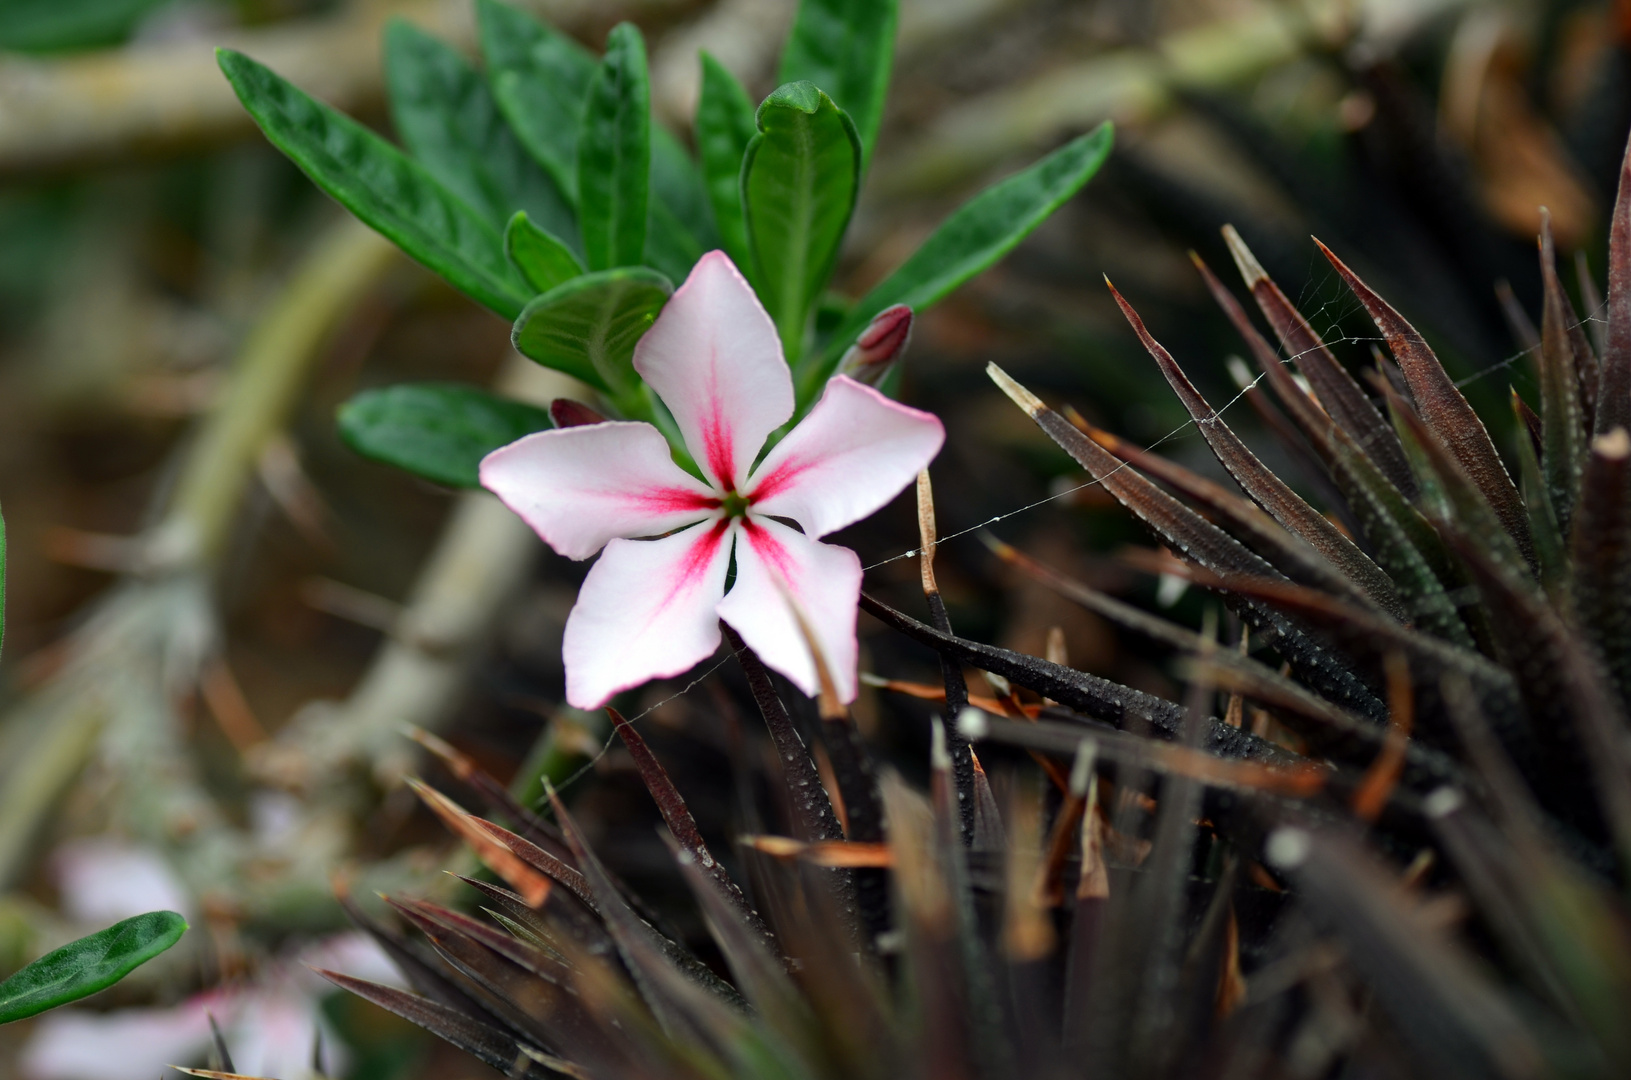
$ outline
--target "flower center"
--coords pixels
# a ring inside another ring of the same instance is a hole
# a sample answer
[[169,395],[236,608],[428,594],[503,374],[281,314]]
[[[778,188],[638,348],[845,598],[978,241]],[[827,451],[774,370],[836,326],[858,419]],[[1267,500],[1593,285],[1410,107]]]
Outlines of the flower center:
[[721,509],[726,518],[743,516],[751,504],[749,499],[732,490],[726,493],[721,499]]

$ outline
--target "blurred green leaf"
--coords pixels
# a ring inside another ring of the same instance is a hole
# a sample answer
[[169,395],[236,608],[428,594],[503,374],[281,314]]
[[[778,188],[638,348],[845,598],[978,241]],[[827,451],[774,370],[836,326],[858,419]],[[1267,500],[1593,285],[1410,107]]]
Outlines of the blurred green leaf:
[[242,102],[271,142],[290,157],[315,183],[362,220],[471,297],[509,319],[516,317],[530,292],[506,259],[498,230],[404,154],[364,126],[312,98],[264,66],[234,50],[217,51],[219,64]]
[[830,276],[859,188],[860,146],[853,122],[827,95],[810,82],[798,82],[779,87],[759,107],[756,117],[758,131],[746,149],[742,177],[744,208],[758,292],[777,326],[788,361],[795,362],[802,348],[808,311]]
[[478,0],[478,20],[481,49],[494,97],[514,133],[531,155],[547,170],[570,203],[577,204],[577,146],[580,117],[597,62],[581,45],[528,15],[496,0]]
[[6,538],[4,516],[0,513],[0,650],[3,650],[5,626],[6,555]]
[[487,454],[526,435],[553,427],[546,410],[521,402],[500,398],[476,387],[443,383],[417,383],[361,392],[341,407],[338,416],[339,431],[346,444],[362,456],[400,468],[438,484],[469,489],[479,485],[479,463]]
[[752,275],[752,261],[742,203],[742,170],[744,154],[757,129],[754,108],[746,92],[733,75],[705,51],[701,56],[702,81],[695,123],[695,132],[708,197],[724,250],[743,272]]
[[501,229],[518,209],[524,211],[543,228],[561,237],[572,237],[576,232],[573,210],[546,172],[529,156],[507,124],[485,82],[473,67],[450,46],[401,19],[392,19],[385,32],[385,70],[393,121],[399,136],[420,164],[445,186]]
[[873,150],[881,120],[891,74],[897,19],[898,0],[802,0],[780,62],[778,82],[810,81],[827,93],[853,120],[861,141],[863,172]]
[[9,0],[0,3],[0,49],[30,52],[59,51],[109,45],[122,41],[145,14],[165,0]]
[[131,971],[176,944],[188,927],[184,918],[175,912],[159,911],[139,915],[54,950],[30,964],[0,984],[0,1024],[17,1021],[85,997],[112,986]]
[[644,262],[662,272],[672,280],[683,279],[703,253],[719,246],[702,178],[688,152],[672,134],[659,125],[652,125],[651,190]]
[[986,189],[955,211],[898,269],[856,304],[826,345],[818,361],[802,374],[800,386],[804,401],[817,397],[846,349],[876,314],[895,304],[906,304],[920,313],[1009,252],[1087,182],[1106,160],[1113,142],[1113,128],[1107,123],[1077,138],[1017,174]]
[[515,323],[512,339],[517,350],[537,362],[563,372],[611,395],[614,401],[625,407],[632,406],[643,386],[631,367],[635,344],[654,321],[674,289],[669,279],[656,271],[641,267],[625,267],[593,272],[567,282],[530,302]]
[[606,51],[590,85],[578,142],[578,177],[579,217],[587,263],[591,271],[639,264],[644,255],[651,162],[650,90],[644,42],[635,26],[622,22],[609,34]]
[[559,238],[539,228],[531,222],[525,211],[518,211],[509,221],[504,237],[505,251],[511,262],[537,293],[542,294],[583,273],[583,267],[574,254]]

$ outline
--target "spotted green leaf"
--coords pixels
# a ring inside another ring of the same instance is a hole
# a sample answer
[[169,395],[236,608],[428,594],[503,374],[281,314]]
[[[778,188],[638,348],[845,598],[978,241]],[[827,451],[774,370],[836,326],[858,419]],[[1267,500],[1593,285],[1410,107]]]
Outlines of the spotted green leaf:
[[642,387],[631,366],[635,344],[655,320],[673,289],[671,281],[656,271],[640,266],[593,272],[568,281],[530,302],[515,323],[512,339],[518,351],[541,364],[563,372],[609,394],[620,406],[629,407],[639,398]]
[[504,237],[505,251],[510,260],[536,293],[545,293],[562,283],[583,273],[583,266],[563,241],[532,223],[524,211],[519,211],[509,220]]
[[575,235],[573,211],[551,177],[527,154],[501,113],[485,81],[457,51],[409,23],[399,19],[389,22],[385,36],[385,66],[392,116],[396,130],[417,161],[450,190],[501,229],[517,210],[525,211],[534,222],[558,236]]
[[480,46],[495,100],[514,133],[533,158],[548,171],[570,203],[576,204],[578,123],[597,62],[581,45],[528,15],[497,0],[478,0],[477,11]]
[[742,178],[743,200],[757,291],[776,325],[789,363],[795,362],[802,349],[810,307],[830,276],[858,194],[861,156],[859,138],[849,117],[812,82],[797,82],[778,87],[759,107],[756,117],[757,130],[745,153]]
[[547,411],[531,405],[498,397],[473,386],[445,383],[415,383],[365,391],[353,397],[338,412],[338,427],[343,440],[360,455],[399,468],[436,483],[465,489],[479,485],[479,461],[489,453],[524,436],[553,426]]
[[752,273],[752,261],[742,203],[742,167],[745,151],[757,130],[754,107],[746,92],[733,75],[705,51],[701,56],[702,80],[695,123],[695,133],[707,194],[723,249],[744,272]]
[[471,297],[509,319],[518,314],[529,293],[519,274],[508,264],[498,228],[440,183],[431,173],[363,125],[312,98],[259,63],[236,51],[221,49],[217,61],[245,107],[272,143],[290,157],[315,183],[363,221]]
[[0,985],[0,1024],[17,1021],[83,998],[115,984],[132,970],[170,948],[179,940],[188,927],[184,918],[175,912],[159,911],[138,915],[56,949],[23,968]]
[[579,218],[587,264],[592,271],[640,264],[645,249],[651,162],[650,87],[644,43],[637,27],[623,22],[609,34],[606,51],[590,83],[577,145]]
[[1026,169],[982,191],[953,213],[898,269],[854,305],[819,357],[800,378],[801,400],[814,400],[846,349],[878,313],[895,304],[905,304],[917,311],[924,310],[1009,252],[1093,177],[1107,157],[1113,142],[1113,128],[1107,123],[1069,142]]

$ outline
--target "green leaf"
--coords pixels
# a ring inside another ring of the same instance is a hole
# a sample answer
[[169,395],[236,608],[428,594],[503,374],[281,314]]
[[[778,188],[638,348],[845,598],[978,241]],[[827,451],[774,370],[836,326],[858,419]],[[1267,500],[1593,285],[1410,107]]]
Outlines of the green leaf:
[[756,288],[778,329],[788,361],[795,362],[802,349],[808,311],[830,275],[858,193],[861,152],[855,126],[824,92],[808,81],[778,87],[760,106],[755,117],[758,130],[748,145],[743,162],[742,187],[749,242],[753,255]]
[[643,412],[643,385],[631,366],[635,344],[650,326],[673,291],[671,281],[658,272],[642,267],[624,267],[586,274],[565,283],[530,302],[515,323],[512,339],[517,350],[543,365],[559,370],[609,394],[624,411]]
[[484,80],[454,49],[401,19],[392,19],[385,33],[385,65],[392,115],[397,132],[417,161],[444,185],[501,230],[518,209],[558,236],[576,235],[573,210],[546,172],[529,156],[507,124]]
[[650,91],[644,42],[635,26],[622,22],[609,34],[606,52],[590,84],[578,141],[579,218],[589,269],[596,270],[640,264],[644,253],[651,163]]
[[363,125],[315,100],[262,65],[238,52],[223,49],[216,52],[220,66],[248,111],[272,143],[285,153],[320,187],[357,216],[462,291],[502,315],[512,319],[524,304],[529,291],[505,258],[501,236],[495,227],[441,184],[431,174]]
[[184,918],[175,912],[159,911],[139,915],[54,950],[30,964],[0,984],[0,1024],[17,1021],[85,997],[113,985],[137,967],[176,944],[188,927]]
[[683,279],[703,253],[718,247],[719,243],[702,178],[687,149],[662,125],[653,125],[649,212],[644,262],[676,281]]
[[817,397],[846,349],[876,314],[895,304],[906,304],[919,313],[1004,256],[1092,178],[1109,154],[1113,141],[1113,127],[1108,122],[1073,140],[1022,171],[980,192],[947,218],[904,264],[857,303],[827,343],[818,361],[800,376],[801,401]]
[[446,383],[415,383],[361,392],[341,407],[338,416],[339,431],[345,443],[362,456],[397,467],[438,484],[462,488],[479,486],[479,462],[489,453],[524,436],[553,426],[547,411],[518,401],[500,398],[476,387]]
[[125,38],[141,17],[165,0],[75,0],[66,4],[61,0],[5,0],[0,6],[0,49],[30,52],[67,50],[115,44]]
[[528,15],[496,0],[478,0],[478,20],[481,49],[494,97],[514,133],[533,158],[547,170],[569,202],[576,204],[578,127],[588,89],[597,67],[597,60],[581,45]]
[[6,539],[4,517],[0,514],[0,649],[3,649],[5,625],[5,596],[6,574]]
[[702,80],[695,123],[695,132],[707,193],[723,249],[744,273],[752,273],[752,261],[742,203],[742,165],[747,146],[757,132],[754,107],[745,90],[732,74],[708,53],[702,52]]
[[505,251],[510,261],[537,293],[542,294],[583,273],[583,267],[574,254],[561,240],[533,224],[524,211],[518,211],[509,221],[504,237]]
[[783,83],[807,80],[822,88],[853,120],[862,142],[862,169],[870,159],[882,116],[891,73],[897,18],[897,0],[802,0],[781,61],[778,80]]

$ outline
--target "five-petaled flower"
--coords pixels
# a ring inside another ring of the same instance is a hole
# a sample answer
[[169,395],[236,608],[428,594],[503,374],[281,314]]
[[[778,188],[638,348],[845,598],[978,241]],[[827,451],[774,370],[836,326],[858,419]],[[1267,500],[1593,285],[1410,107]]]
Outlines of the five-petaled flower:
[[[671,412],[706,484],[676,465],[662,433],[644,422],[613,421],[535,433],[490,454],[482,461],[481,480],[558,552],[579,561],[605,550],[587,576],[566,625],[563,646],[569,703],[595,709],[621,690],[687,670],[717,650],[722,619],[766,662],[811,696],[819,689],[815,665],[791,605],[806,619],[846,702],[857,694],[856,620],[862,569],[855,553],[817,539],[873,513],[900,492],[937,453],[945,437],[940,421],[841,375],[830,381],[820,402],[754,467],[767,438],[794,414],[794,390],[775,327],[750,287],[722,251],[704,255],[635,349],[633,366]],[[725,591],[734,553],[735,582]]]

